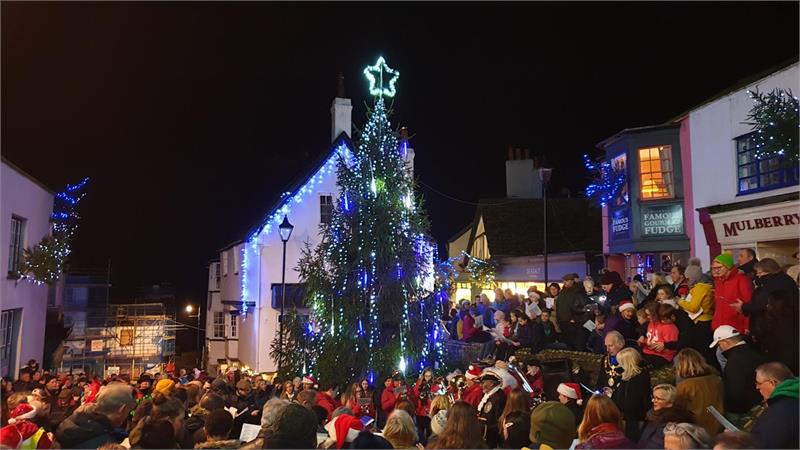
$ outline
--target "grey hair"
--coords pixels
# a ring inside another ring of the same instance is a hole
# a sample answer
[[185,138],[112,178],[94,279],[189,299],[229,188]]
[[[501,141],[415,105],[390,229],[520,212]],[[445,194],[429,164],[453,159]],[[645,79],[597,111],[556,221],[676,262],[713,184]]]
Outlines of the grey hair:
[[132,409],[136,407],[136,402],[133,396],[133,390],[131,386],[121,383],[110,383],[100,389],[95,402],[96,406],[95,411],[99,413],[112,413],[116,412],[123,406],[128,406]]
[[705,429],[697,425],[683,422],[679,423],[671,422],[666,425],[664,429],[664,436],[671,436],[680,439],[681,443],[680,449],[692,449],[711,448],[712,439]]
[[262,410],[261,427],[264,430],[269,429],[274,423],[278,413],[291,403],[286,399],[273,398],[266,402]]
[[623,347],[625,343],[625,339],[624,337],[621,333],[615,330],[611,330],[613,331],[609,331],[606,335],[606,338],[610,336],[614,338],[617,343],[623,345]]

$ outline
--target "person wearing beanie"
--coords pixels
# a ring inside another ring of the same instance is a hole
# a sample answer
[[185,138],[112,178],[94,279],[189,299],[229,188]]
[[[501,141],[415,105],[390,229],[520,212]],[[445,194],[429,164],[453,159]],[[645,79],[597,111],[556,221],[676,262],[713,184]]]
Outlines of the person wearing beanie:
[[433,444],[435,437],[439,435],[443,432],[446,427],[447,423],[447,410],[439,410],[431,419],[431,427],[433,435],[428,439],[429,445]]
[[261,409],[258,407],[251,383],[248,379],[242,378],[236,384],[236,395],[234,405],[237,409],[237,415],[234,421],[233,427],[231,431],[231,436],[238,437],[240,434],[244,423],[256,425],[260,424],[260,419]]
[[175,387],[175,382],[171,380],[167,379],[162,379],[157,382],[154,390],[154,394],[157,393],[166,397],[170,397],[174,391]]
[[619,273],[615,271],[611,271],[604,274],[600,281],[600,284],[606,296],[606,300],[601,305],[602,311],[608,314],[614,310],[624,301],[628,301],[633,303],[633,294],[630,290],[624,283]]
[[749,329],[748,317],[735,309],[733,305],[749,304],[752,298],[753,288],[752,280],[734,266],[733,258],[730,253],[723,253],[715,257],[711,265],[711,269],[715,284],[714,294],[715,304],[711,327],[712,331],[723,325],[729,325],[742,332]]
[[708,348],[713,339],[713,332],[711,325],[715,306],[713,286],[714,282],[710,276],[703,273],[698,260],[696,265],[694,260],[690,260],[690,264],[685,268],[685,275],[689,288],[689,294],[684,298],[678,299],[677,303],[679,308],[686,312],[695,325],[691,340],[690,346],[702,354],[708,362],[717,366],[715,352]]
[[40,449],[47,449],[52,448],[54,440],[54,436],[34,422],[39,412],[37,408],[27,403],[20,403],[9,413],[8,426],[13,426],[18,431],[20,442],[19,447],[13,448]]
[[530,432],[529,437],[531,442],[530,449],[566,449],[570,448],[572,442],[577,436],[575,425],[575,418],[572,412],[567,407],[556,401],[549,401],[543,403],[535,408],[531,414],[530,423]]
[[583,417],[583,399],[580,385],[576,383],[560,383],[557,388],[559,402],[568,408],[569,408],[575,417],[575,426],[577,427],[580,423]]

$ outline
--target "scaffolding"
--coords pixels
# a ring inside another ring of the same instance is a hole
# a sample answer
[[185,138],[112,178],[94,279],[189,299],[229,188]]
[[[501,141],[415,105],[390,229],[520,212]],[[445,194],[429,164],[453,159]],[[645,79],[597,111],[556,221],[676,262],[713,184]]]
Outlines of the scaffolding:
[[112,374],[129,375],[132,379],[138,377],[143,371],[163,371],[163,366],[174,356],[176,331],[185,327],[175,322],[174,317],[168,314],[163,303],[140,303],[136,304],[109,304],[103,307],[87,308],[86,313],[85,328],[76,330],[73,324],[73,332],[65,342],[67,350],[62,361],[62,371],[70,371],[81,370],[85,373],[93,373],[104,376]]

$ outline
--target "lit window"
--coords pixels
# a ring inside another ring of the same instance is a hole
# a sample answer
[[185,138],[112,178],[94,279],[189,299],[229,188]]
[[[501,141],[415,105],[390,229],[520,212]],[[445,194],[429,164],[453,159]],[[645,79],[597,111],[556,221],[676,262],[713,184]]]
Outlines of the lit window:
[[639,149],[640,179],[640,199],[645,200],[653,199],[672,198],[674,195],[674,189],[673,170],[671,158],[672,149],[670,145]]
[[798,185],[798,165],[786,162],[782,156],[759,159],[755,158],[755,147],[754,134],[750,133],[736,139],[738,193],[743,194],[769,190],[784,187]]

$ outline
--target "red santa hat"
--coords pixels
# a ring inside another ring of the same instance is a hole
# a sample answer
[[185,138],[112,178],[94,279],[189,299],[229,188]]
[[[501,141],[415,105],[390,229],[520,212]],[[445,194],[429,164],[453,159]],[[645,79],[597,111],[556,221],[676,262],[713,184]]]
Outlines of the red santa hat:
[[28,420],[32,419],[36,417],[37,411],[35,407],[30,404],[26,403],[21,403],[9,413],[10,417],[8,421],[9,424],[14,424],[21,420]]
[[302,384],[309,384],[316,385],[317,383],[314,377],[310,375],[305,375],[302,379]]
[[326,425],[325,428],[328,432],[331,438],[335,440],[337,449],[341,449],[346,442],[353,442],[358,436],[359,432],[363,430],[364,426],[362,422],[354,416],[346,414],[342,414],[337,417]]
[[567,397],[575,400],[578,405],[582,405],[582,396],[579,384],[573,383],[560,383],[557,388],[557,392]]
[[482,371],[478,366],[474,365],[470,365],[468,368],[467,372],[465,374],[465,378],[468,380],[474,379],[480,376],[482,372]]
[[13,425],[7,425],[7,426],[0,428],[0,444],[3,448],[18,449],[23,440],[23,438],[18,429]]
[[619,310],[620,312],[624,311],[628,309],[636,309],[635,305],[630,301],[625,300],[619,303]]

